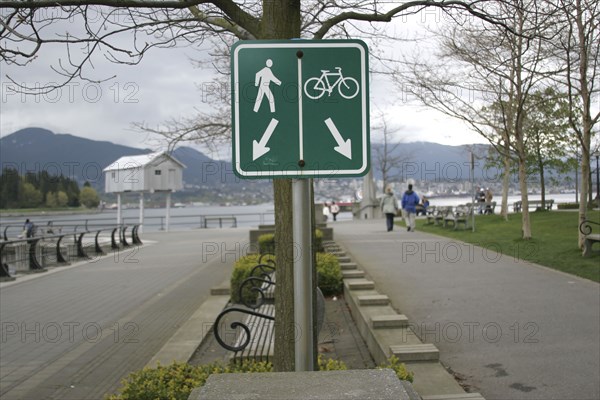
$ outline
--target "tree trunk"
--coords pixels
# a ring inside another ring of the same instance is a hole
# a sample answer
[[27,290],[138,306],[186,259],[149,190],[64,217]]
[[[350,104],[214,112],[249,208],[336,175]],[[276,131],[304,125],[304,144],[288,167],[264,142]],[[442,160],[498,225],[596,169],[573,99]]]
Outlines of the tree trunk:
[[[292,192],[292,184],[290,179],[275,179],[273,182],[275,210],[275,234],[277,265],[277,282],[275,292],[275,310],[276,318],[275,329],[274,358],[273,363],[275,371],[295,371],[295,339],[294,310],[294,280],[293,272],[294,246],[292,221],[293,215]],[[263,0],[263,13],[259,39],[288,39],[300,37],[300,0]]]
[[[581,144],[582,152],[581,169],[582,177],[579,210],[579,219],[580,225],[587,217],[587,202],[590,185],[590,154],[592,130],[593,127],[591,114],[590,87],[588,80],[589,64],[589,55],[590,47],[595,45],[595,43],[589,43],[587,36],[586,25],[583,20],[585,13],[580,0],[576,0],[576,5],[577,11],[576,20],[578,40],[579,68],[579,91],[582,103],[582,125]],[[579,248],[583,248],[584,242],[584,235],[579,231],[578,242]]]
[[[582,145],[581,173],[581,186],[579,202],[579,224],[580,224],[587,219],[587,215],[588,197],[590,182],[590,149],[589,145],[590,141],[590,137],[588,133],[587,138],[588,147]],[[584,243],[584,235],[579,230],[579,238],[578,245],[582,250]],[[585,126],[584,131],[585,133]]]
[[509,142],[505,142],[505,151],[503,155],[503,176],[502,191],[501,214],[502,218],[506,221],[508,221],[508,194],[510,181],[511,169],[511,160],[509,156],[510,150],[508,143]]
[[532,238],[530,216],[529,211],[527,187],[527,181],[526,162],[524,157],[519,157],[518,173],[519,177],[519,186],[521,191],[522,211],[521,209],[522,217],[522,239],[528,240]]
[[[539,170],[540,183],[541,197],[541,204],[542,210],[545,210],[546,205],[545,202],[545,197],[546,199],[545,192],[545,181],[544,170],[544,166],[543,162],[540,161],[538,166]],[[542,157],[539,154],[538,157]]]
[[275,371],[294,371],[295,357],[295,349],[294,345],[295,339],[294,310],[294,276],[293,265],[294,255],[292,219],[292,184],[290,179],[275,179],[273,183],[275,208],[275,232],[277,275],[277,283],[275,287],[275,313],[276,317],[275,328],[274,359],[273,363]]

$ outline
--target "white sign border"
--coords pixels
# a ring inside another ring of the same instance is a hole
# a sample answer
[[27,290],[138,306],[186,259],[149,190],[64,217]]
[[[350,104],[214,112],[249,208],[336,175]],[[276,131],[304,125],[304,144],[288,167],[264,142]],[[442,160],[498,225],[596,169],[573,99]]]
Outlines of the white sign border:
[[[240,176],[256,178],[261,177],[273,178],[278,177],[332,177],[348,175],[363,175],[368,167],[368,156],[367,152],[368,148],[367,105],[367,83],[366,58],[365,49],[359,42],[330,42],[326,41],[318,42],[304,42],[300,40],[296,43],[242,43],[236,46],[233,56],[234,105],[235,113],[235,127],[234,131],[235,151],[235,167],[236,171]],[[303,48],[356,48],[360,51],[361,65],[361,72],[362,132],[362,158],[363,164],[359,169],[341,170],[311,170],[307,171],[297,170],[276,170],[254,171],[246,171],[241,168],[240,153],[240,115],[239,111],[240,99],[238,54],[241,50],[253,48],[273,49],[282,48],[296,48],[300,50]]]

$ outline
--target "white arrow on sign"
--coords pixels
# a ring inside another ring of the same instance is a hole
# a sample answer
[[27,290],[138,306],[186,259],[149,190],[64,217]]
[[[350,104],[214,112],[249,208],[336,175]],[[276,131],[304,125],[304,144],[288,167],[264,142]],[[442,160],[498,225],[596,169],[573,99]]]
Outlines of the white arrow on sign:
[[272,118],[259,143],[255,139],[253,142],[253,161],[270,151],[270,147],[266,147],[266,145],[273,133],[279,121],[273,118]]
[[329,118],[324,121],[328,128],[332,134],[338,146],[334,147],[334,150],[351,160],[352,159],[351,146],[351,138],[344,141],[340,133],[331,118]]

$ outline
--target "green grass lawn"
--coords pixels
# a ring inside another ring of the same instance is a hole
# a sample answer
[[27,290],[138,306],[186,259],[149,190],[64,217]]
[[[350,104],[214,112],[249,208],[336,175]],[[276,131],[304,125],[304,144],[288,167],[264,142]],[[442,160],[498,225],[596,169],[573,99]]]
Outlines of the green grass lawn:
[[[582,258],[582,252],[578,247],[578,212],[564,212],[551,211],[547,212],[530,212],[533,239],[528,241],[521,239],[521,214],[509,214],[509,221],[504,221],[499,215],[477,215],[475,223],[476,231],[468,230],[454,230],[440,226],[427,225],[425,220],[417,220],[417,230],[451,238],[490,249],[508,256],[512,256],[595,281],[600,283],[600,255],[596,254],[588,258]],[[588,219],[600,223],[600,211],[588,212]],[[600,226],[593,225],[594,233],[600,232]]]

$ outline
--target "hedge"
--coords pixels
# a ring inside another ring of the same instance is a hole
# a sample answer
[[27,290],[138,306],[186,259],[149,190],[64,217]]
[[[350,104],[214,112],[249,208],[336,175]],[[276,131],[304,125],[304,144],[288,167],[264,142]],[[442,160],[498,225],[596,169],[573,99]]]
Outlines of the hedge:
[[[261,254],[275,254],[275,235],[271,233],[265,234],[259,236],[258,240],[259,252]],[[314,250],[317,252],[323,252],[323,232],[316,228],[314,238]]]
[[[343,290],[343,279],[339,262],[336,256],[328,253],[317,253],[317,285],[325,296],[331,296],[340,294]],[[242,257],[235,263],[230,282],[231,300],[235,303],[242,303],[242,299],[239,294],[239,289],[243,281],[249,277],[252,269],[258,264],[259,255],[252,254]],[[242,295],[246,303],[253,303],[256,299],[256,293],[251,290],[251,285],[247,284],[244,288]]]
[[[214,363],[196,366],[176,362],[167,366],[158,365],[154,368],[147,367],[141,370],[132,373],[122,381],[122,386],[120,393],[107,396],[105,400],[187,400],[192,390],[205,384],[210,375],[225,373],[250,373],[273,372],[273,365],[269,362],[245,361],[241,363],[235,363],[225,366],[219,363]],[[413,374],[407,371],[405,365],[399,362],[396,357],[392,356],[386,365],[382,365],[378,368],[390,368],[395,371],[399,379],[413,382]],[[319,354],[318,363],[320,371],[347,370],[345,362],[326,358]]]

